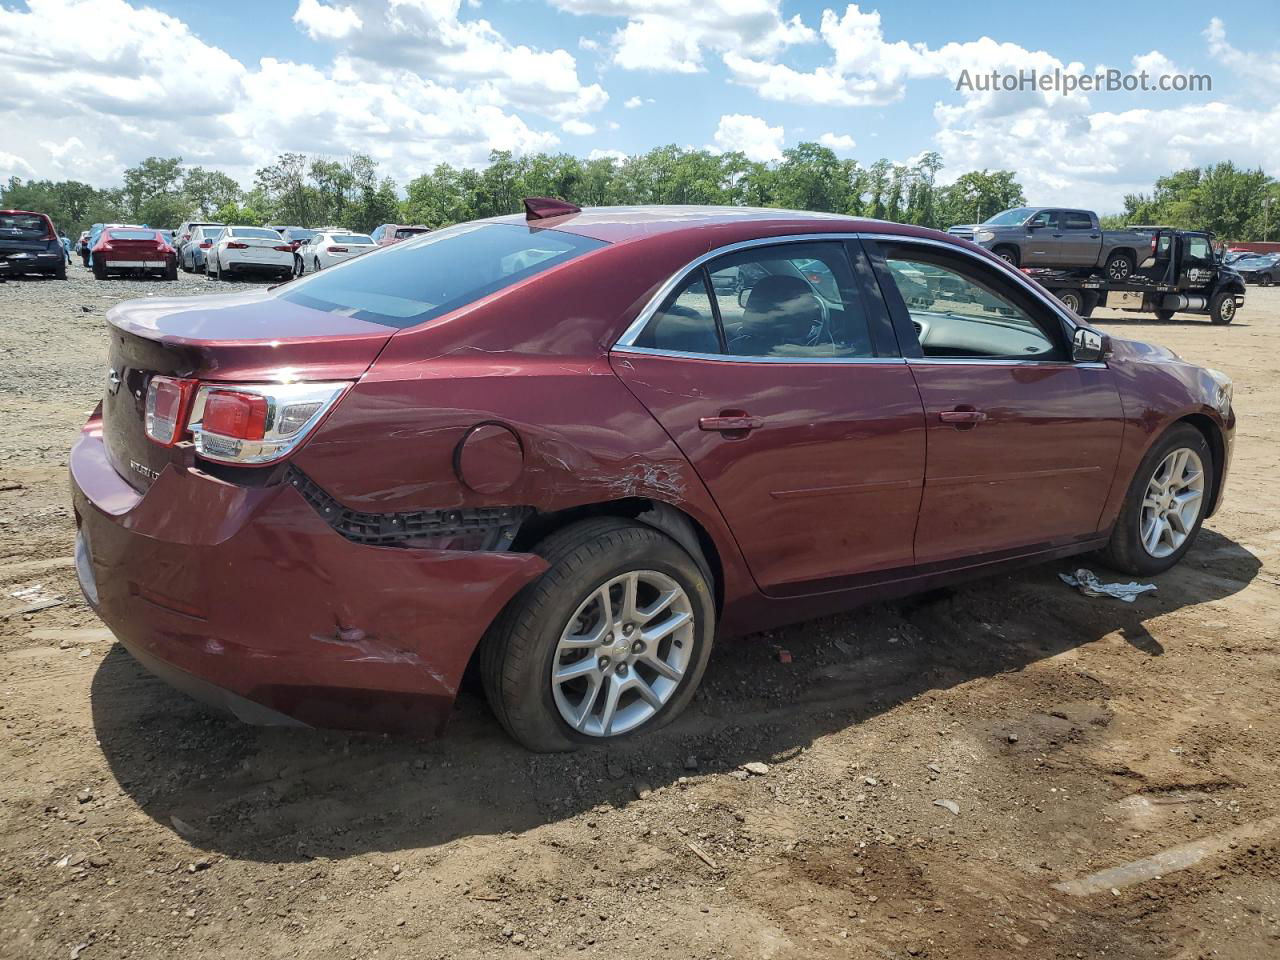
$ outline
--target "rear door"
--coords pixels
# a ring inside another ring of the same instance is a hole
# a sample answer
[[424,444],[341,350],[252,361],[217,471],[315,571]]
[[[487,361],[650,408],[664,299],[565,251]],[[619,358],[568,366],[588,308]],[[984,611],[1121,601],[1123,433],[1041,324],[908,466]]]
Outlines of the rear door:
[[915,543],[916,561],[922,565],[958,565],[969,558],[1034,551],[1093,538],[1116,470],[1124,415],[1112,374],[1104,363],[1072,363],[1066,325],[1054,307],[986,260],[950,246],[919,241],[877,240],[866,244],[921,394],[927,426],[928,464]]
[[1092,215],[1085,211],[1073,210],[1063,210],[1059,219],[1059,228],[1054,235],[1060,240],[1060,262],[1065,266],[1097,266],[1103,236],[1095,223]]
[[612,367],[688,456],[726,518],[761,589],[773,595],[792,595],[844,587],[913,564],[912,543],[924,472],[924,419],[913,377],[897,350],[889,322],[865,261],[852,260],[843,241],[763,244],[713,259],[683,276],[653,315],[623,338],[612,354]]

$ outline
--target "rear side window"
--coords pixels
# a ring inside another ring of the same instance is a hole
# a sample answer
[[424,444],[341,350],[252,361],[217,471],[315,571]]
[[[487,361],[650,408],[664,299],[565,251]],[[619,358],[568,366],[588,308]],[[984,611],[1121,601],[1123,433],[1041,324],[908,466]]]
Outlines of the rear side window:
[[1093,226],[1091,218],[1087,214],[1077,211],[1065,211],[1062,216],[1062,225],[1065,229],[1072,230],[1091,230]]
[[698,270],[679,288],[669,296],[635,341],[635,346],[684,353],[721,354],[722,350],[711,299],[703,270]]
[[278,295],[286,301],[396,327],[406,327],[428,321],[603,246],[605,242],[558,231],[511,224],[466,224],[414,238],[379,251],[376,256],[361,256],[287,285]]
[[419,235],[428,232],[427,230],[419,228],[403,228],[395,231],[394,235],[396,239],[405,239],[409,237]]

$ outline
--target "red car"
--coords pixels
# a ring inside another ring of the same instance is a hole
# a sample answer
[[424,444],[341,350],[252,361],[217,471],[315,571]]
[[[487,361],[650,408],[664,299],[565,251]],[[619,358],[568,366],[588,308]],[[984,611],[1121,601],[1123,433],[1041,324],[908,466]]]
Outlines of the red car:
[[97,243],[91,250],[94,277],[99,280],[106,280],[111,273],[127,273],[131,275],[159,274],[165,280],[175,280],[177,276],[177,253],[158,230],[134,227],[112,227],[104,229]]
[[374,241],[380,246],[388,246],[416,236],[431,232],[431,227],[416,225],[382,224],[373,230],[371,234]]
[[930,230],[828,215],[730,208],[578,208],[530,200],[528,214],[445,228],[266,292],[124,303],[113,309],[105,397],[71,452],[79,577],[90,603],[136,658],[177,686],[254,721],[437,732],[473,657],[500,723],[528,748],[557,751],[652,729],[674,718],[693,698],[713,641],[948,582],[1093,550],[1122,572],[1151,577],[1179,561],[1222,496],[1234,431],[1230,380],[1154,346],[1106,337],[984,249]]

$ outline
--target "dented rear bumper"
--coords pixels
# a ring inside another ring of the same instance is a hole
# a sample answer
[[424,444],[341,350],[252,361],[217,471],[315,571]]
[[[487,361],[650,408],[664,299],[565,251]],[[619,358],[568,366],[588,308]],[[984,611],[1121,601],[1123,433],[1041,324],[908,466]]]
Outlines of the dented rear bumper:
[[87,599],[123,645],[153,672],[198,698],[227,709],[246,721],[434,734],[444,726],[468,658],[486,629],[514,593],[545,571],[545,561],[530,554],[409,549],[355,543],[336,532],[292,486],[242,487],[175,464],[164,468],[145,495],[132,488],[108,462],[97,416],[87,424],[71,453],[70,467],[78,532],[79,573]]

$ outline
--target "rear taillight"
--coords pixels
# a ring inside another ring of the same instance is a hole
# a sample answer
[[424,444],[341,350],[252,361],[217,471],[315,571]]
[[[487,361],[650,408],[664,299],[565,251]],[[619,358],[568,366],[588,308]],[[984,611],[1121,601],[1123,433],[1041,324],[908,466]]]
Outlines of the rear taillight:
[[200,249],[209,249],[212,245],[212,241],[204,241],[199,244]]
[[293,248],[289,245],[285,244],[286,245],[278,245],[273,247],[272,250],[279,252],[292,252]]
[[164,446],[171,446],[180,440],[183,434],[187,414],[190,408],[197,384],[197,380],[175,378],[164,376],[153,376],[149,384],[145,404],[145,432],[149,439]]
[[330,253],[343,253],[348,252],[348,248],[343,246],[329,246],[325,249]]
[[248,249],[248,244],[236,242],[227,242],[227,249]]
[[230,386],[207,385],[200,387],[193,406],[191,429],[197,453],[205,459],[247,465],[261,465],[275,462],[287,455],[302,439],[316,427],[348,387],[348,383],[296,383],[291,384],[242,385]]

